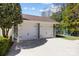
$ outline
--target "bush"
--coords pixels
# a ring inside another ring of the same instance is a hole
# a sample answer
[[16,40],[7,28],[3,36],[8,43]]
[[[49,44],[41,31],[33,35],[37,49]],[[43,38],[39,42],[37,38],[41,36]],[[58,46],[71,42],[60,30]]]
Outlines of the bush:
[[10,39],[2,37],[1,35],[0,37],[0,56],[6,55],[6,54],[9,50],[12,44],[12,41]]

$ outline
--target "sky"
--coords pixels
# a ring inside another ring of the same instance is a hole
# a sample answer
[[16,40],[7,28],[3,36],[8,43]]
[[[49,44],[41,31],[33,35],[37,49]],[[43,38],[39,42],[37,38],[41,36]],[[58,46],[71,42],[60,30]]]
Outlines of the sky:
[[22,14],[27,14],[32,15],[41,16],[41,12],[45,10],[47,8],[51,6],[53,7],[53,4],[51,3],[21,3],[20,6],[21,4]]

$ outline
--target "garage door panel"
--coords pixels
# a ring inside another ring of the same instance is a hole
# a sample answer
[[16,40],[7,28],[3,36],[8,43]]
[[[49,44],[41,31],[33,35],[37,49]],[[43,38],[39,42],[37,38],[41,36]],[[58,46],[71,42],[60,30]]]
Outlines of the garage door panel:
[[53,26],[45,24],[42,25],[41,23],[40,30],[40,38],[42,38],[53,37]]
[[36,28],[37,24],[33,23],[25,23],[27,24],[22,24],[21,29],[19,31],[20,34],[18,35],[21,36],[21,40],[27,40],[36,39],[37,37],[37,26]]

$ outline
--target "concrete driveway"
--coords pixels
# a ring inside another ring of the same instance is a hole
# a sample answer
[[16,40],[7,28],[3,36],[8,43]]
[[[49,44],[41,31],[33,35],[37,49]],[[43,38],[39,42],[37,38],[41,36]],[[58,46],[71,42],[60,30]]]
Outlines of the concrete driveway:
[[50,38],[52,39],[48,39],[44,40],[46,39],[41,40],[37,40],[33,41],[29,42],[31,41],[27,41],[25,42],[26,41],[19,43],[19,45],[20,49],[16,50],[15,47],[16,44],[13,45],[10,51],[7,55],[10,56],[79,56],[79,40],[66,40],[62,38]]

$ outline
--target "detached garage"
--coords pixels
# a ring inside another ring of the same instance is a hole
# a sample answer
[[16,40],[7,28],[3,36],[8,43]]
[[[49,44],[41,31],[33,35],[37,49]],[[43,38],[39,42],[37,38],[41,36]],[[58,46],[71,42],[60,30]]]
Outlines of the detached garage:
[[18,40],[30,40],[44,38],[49,38],[54,37],[55,31],[54,29],[53,31],[53,26],[54,24],[58,24],[58,22],[55,22],[57,21],[50,19],[49,17],[37,16],[36,16],[24,14],[22,15],[23,17],[23,23],[18,25],[18,37],[16,37],[20,39]]

